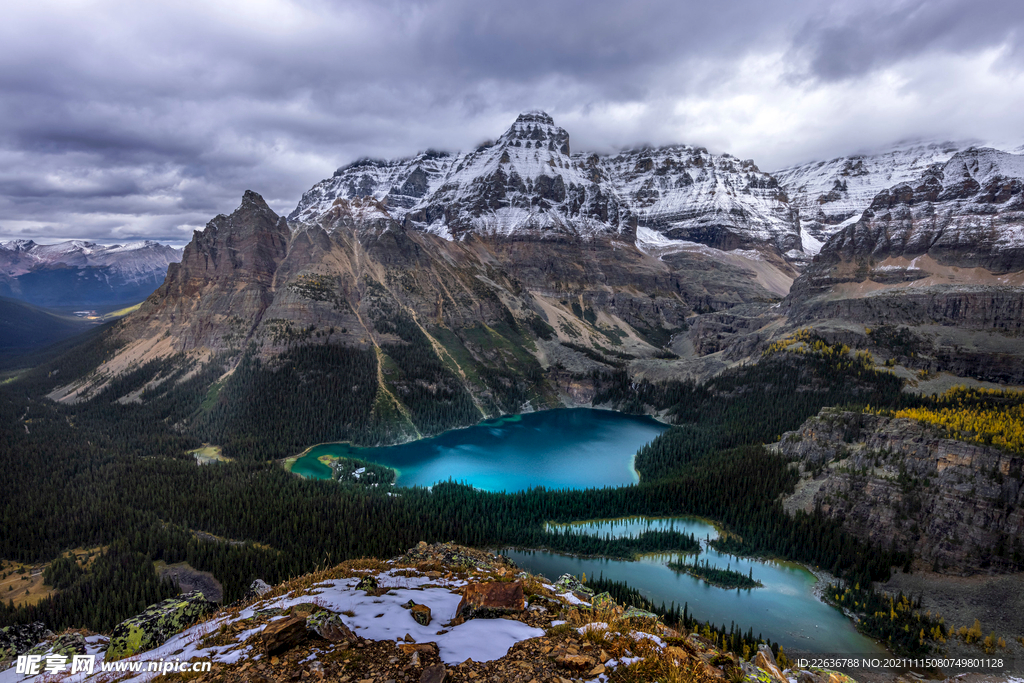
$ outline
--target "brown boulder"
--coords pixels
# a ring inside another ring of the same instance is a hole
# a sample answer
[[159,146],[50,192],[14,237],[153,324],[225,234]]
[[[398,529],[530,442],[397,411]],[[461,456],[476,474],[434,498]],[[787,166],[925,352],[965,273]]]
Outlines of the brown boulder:
[[270,655],[284,651],[298,644],[307,634],[306,618],[299,616],[293,616],[271,622],[264,630],[261,636],[265,651]]
[[525,597],[522,582],[507,583],[501,582],[489,582],[467,586],[457,610],[456,615],[464,619],[483,618],[493,618],[521,612],[525,605]]
[[445,668],[442,664],[437,664],[425,668],[420,677],[419,683],[444,683],[447,679],[447,672]]
[[419,604],[413,604],[410,609],[413,619],[418,623],[424,626],[430,625],[431,617],[431,611],[428,606]]
[[559,656],[554,660],[557,665],[577,671],[585,671],[594,668],[597,663],[594,658],[586,655],[573,655],[569,654]]

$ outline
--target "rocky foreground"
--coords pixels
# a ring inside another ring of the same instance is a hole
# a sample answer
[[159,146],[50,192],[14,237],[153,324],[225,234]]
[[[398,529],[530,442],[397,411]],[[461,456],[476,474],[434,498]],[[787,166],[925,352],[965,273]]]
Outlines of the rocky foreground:
[[[618,605],[607,593],[597,595],[576,577],[565,575],[554,583],[518,570],[507,558],[455,545],[421,543],[405,555],[388,561],[360,559],[295,579],[273,588],[257,580],[246,600],[217,610],[197,592],[170,599],[119,625],[109,637],[77,632],[45,636],[38,628],[15,641],[15,629],[0,630],[0,666],[13,665],[16,654],[39,654],[44,666],[53,661],[57,675],[26,676],[13,666],[0,672],[0,681],[149,681],[333,681],[359,683],[520,681],[524,683],[567,683],[571,681],[717,681],[779,683],[853,683],[849,676],[828,670],[783,670],[765,645],[745,658],[720,651],[701,635],[681,633],[664,625],[651,613]],[[173,663],[210,661],[209,672],[146,672],[149,662]],[[93,673],[56,669],[57,659],[88,653],[97,655]],[[135,662],[142,662],[142,671],[132,671]]]

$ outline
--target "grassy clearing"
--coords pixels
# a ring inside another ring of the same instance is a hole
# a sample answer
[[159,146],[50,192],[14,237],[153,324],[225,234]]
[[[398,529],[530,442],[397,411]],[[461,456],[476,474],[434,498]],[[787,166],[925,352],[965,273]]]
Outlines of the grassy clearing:
[[[43,584],[43,573],[50,563],[28,564],[14,561],[0,560],[0,600],[6,603],[12,600],[15,606],[32,605],[55,593],[55,589]],[[81,565],[87,568],[106,547],[87,548],[79,547],[70,551]]]
[[51,587],[43,585],[43,572],[48,564],[26,564],[10,561],[0,561],[0,597],[5,603],[12,600],[16,606],[34,605],[55,592]]
[[[203,465],[218,462],[232,462],[233,459],[222,455],[222,450],[220,446],[215,446],[207,445],[203,447],[189,452],[196,460],[197,464]],[[290,469],[290,465],[286,465],[286,468]]]

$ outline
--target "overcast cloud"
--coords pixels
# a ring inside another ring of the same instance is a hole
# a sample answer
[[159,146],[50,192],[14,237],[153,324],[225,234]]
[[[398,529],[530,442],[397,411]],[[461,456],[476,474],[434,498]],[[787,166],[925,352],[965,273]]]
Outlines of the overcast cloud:
[[107,243],[149,238],[182,245],[215,214],[232,211],[246,188],[258,191],[280,213],[290,212],[305,189],[355,158],[407,156],[428,147],[459,150],[497,136],[524,110],[544,108],[570,133],[574,150],[608,151],[623,146],[685,142],[755,160],[763,170],[872,149],[906,138],[975,139],[1016,146],[1024,142],[1024,4],[1018,0],[881,2],[790,0],[577,2],[460,0],[296,1],[278,0],[114,2],[28,0],[7,5],[0,27],[0,239],[28,237],[43,241],[80,237]]

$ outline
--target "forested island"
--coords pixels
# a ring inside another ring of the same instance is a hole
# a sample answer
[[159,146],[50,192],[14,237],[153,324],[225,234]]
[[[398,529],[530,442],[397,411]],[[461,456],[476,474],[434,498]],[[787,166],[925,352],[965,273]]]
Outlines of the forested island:
[[751,569],[748,575],[732,570],[730,565],[725,569],[710,565],[708,559],[701,562],[696,558],[691,562],[687,562],[682,558],[678,558],[667,565],[674,570],[688,574],[716,587],[727,588],[749,589],[763,587],[763,583],[753,578]]

